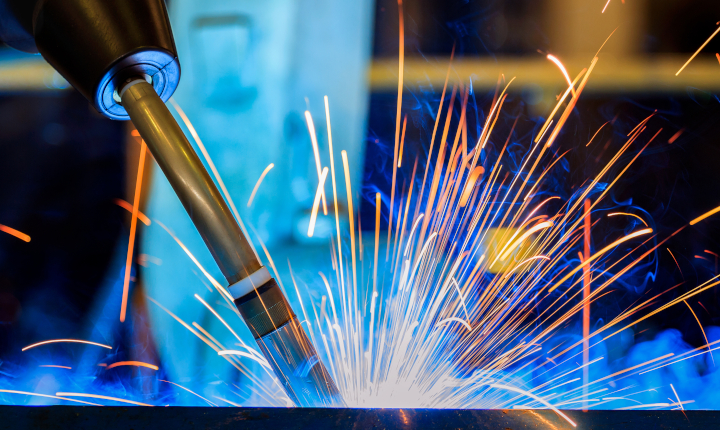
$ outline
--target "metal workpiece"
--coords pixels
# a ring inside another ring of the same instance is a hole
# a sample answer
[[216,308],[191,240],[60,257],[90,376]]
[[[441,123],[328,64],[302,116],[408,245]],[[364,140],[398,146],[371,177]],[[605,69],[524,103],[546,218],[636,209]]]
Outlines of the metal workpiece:
[[341,407],[345,404],[333,380],[320,359],[310,340],[294,314],[282,291],[274,279],[271,279],[257,289],[235,300],[235,304],[249,327],[259,346],[291,400],[298,406],[307,407]]
[[176,193],[228,282],[232,284],[250,275],[262,267],[253,248],[244,235],[222,196],[174,118],[151,84],[142,79],[134,79],[120,88],[119,96],[133,123]]
[[578,426],[574,427],[550,409],[498,409],[494,410],[474,409],[382,409],[342,408],[329,409],[315,408],[298,408],[158,407],[153,408],[113,406],[98,407],[76,406],[0,406],[0,430],[14,430],[20,428],[40,428],[44,430],[93,430],[100,428],[107,430],[155,430],[162,428],[181,430],[191,429],[234,430],[241,428],[282,430],[321,429],[405,429],[420,428],[456,430],[461,429],[493,430],[502,429],[525,430],[578,430],[582,429],[603,430],[638,429],[669,430],[699,430],[716,429],[720,420],[720,412],[711,410],[630,410],[624,411],[602,410],[563,410]]

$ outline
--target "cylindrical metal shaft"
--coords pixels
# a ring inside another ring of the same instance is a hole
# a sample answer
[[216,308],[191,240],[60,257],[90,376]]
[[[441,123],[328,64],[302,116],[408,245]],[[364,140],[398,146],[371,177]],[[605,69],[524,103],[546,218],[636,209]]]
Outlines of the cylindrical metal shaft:
[[127,84],[122,90],[122,104],[182,203],[228,282],[232,284],[252,274],[262,266],[227,205],[205,168],[172,115],[157,94],[153,86],[142,80],[136,80]]
[[122,104],[179,198],[230,285],[229,289],[241,314],[256,340],[262,352],[282,383],[289,397],[297,406],[322,407],[345,405],[338,390],[277,284],[262,265],[209,175],[179,126],[152,86],[143,79],[138,78],[120,86],[119,94]]

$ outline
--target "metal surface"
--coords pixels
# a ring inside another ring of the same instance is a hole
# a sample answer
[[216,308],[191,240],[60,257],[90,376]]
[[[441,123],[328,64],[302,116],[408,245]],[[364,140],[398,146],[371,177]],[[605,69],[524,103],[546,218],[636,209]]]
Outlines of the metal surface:
[[[573,429],[571,425],[550,410],[441,410],[419,409],[327,409],[305,408],[212,408],[178,407],[149,408],[139,407],[94,407],[54,406],[46,407],[0,406],[0,430],[31,428],[47,430],[73,429],[80,430],[101,428],[105,430],[155,430],[159,428],[177,430],[204,429],[310,429],[314,430],[339,428],[346,429],[390,428],[413,429],[422,428],[445,429],[486,429],[491,430]],[[720,429],[720,411],[579,411],[563,411],[577,423],[577,429],[607,430],[639,429],[665,430]]]
[[292,317],[287,323],[261,338],[256,340],[262,352],[267,358],[284,387],[287,394],[297,406],[310,407],[328,406],[332,407],[345,406],[344,402],[332,378],[318,356],[313,346],[296,318]]
[[144,81],[135,81],[122,90],[122,103],[138,131],[147,144],[150,151],[172,186],[228,282],[232,284],[258,270],[261,266],[254,250],[248,242],[226,203],[179,126],[152,86]]

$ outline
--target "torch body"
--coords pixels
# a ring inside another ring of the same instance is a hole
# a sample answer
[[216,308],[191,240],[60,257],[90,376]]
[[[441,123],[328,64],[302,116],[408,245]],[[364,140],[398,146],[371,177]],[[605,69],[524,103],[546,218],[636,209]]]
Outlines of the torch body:
[[258,258],[200,160],[177,123],[153,87],[143,79],[133,79],[121,86],[119,94],[122,104],[185,208],[230,285],[229,290],[237,307],[254,336],[262,352],[291,399],[297,406],[324,407],[340,406],[344,404],[337,388],[298,321],[282,291]]

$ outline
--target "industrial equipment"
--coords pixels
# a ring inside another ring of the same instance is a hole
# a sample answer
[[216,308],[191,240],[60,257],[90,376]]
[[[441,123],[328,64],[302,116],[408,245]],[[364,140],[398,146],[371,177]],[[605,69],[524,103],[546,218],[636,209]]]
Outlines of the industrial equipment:
[[102,114],[111,119],[132,121],[178,196],[228,282],[230,294],[261,349],[291,399],[299,406],[343,406],[343,399],[276,282],[261,262],[196,153],[165,105],[177,87],[180,76],[180,66],[164,2],[160,0],[1,0],[0,5],[0,40],[12,47],[27,52],[38,52]]

